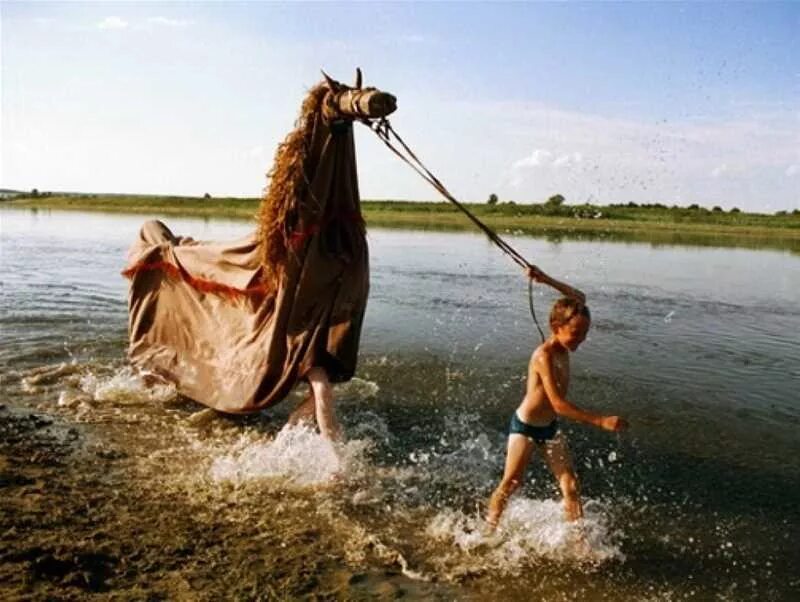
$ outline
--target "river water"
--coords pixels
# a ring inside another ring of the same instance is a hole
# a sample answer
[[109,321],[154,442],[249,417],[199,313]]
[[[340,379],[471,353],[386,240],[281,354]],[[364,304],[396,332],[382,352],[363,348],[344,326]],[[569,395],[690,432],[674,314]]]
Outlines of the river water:
[[[371,229],[371,290],[356,380],[337,388],[338,406],[349,443],[337,454],[314,433],[302,428],[280,430],[300,391],[273,411],[241,419],[210,415],[166,386],[149,387],[126,364],[126,281],[118,274],[143,218],[84,213],[2,210],[1,372],[3,381],[0,463],[0,594],[23,598],[100,596],[165,599],[320,597],[507,600],[796,600],[800,591],[800,256],[769,250],[545,240],[514,235],[512,244],[541,268],[584,289],[594,318],[589,337],[574,356],[570,398],[581,407],[626,416],[633,427],[622,436],[564,423],[581,482],[587,517],[578,527],[563,523],[558,492],[541,460],[534,460],[496,535],[483,534],[483,507],[503,468],[506,423],[522,395],[527,362],[539,339],[529,313],[526,280],[514,264],[477,234]],[[250,228],[243,222],[166,219],[173,232],[207,240],[237,238]],[[533,299],[543,326],[554,294],[537,286]],[[590,546],[576,544],[578,528]]]

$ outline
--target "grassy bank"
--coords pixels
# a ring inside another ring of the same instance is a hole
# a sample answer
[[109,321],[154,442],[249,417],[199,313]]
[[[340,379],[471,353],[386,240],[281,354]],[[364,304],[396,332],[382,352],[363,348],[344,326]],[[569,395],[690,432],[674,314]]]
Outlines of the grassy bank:
[[[486,223],[500,232],[560,238],[603,239],[662,244],[684,244],[784,249],[800,253],[800,215],[797,211],[781,215],[770,215],[705,209],[694,206],[687,208],[658,205],[635,206],[631,204],[606,206],[502,203],[493,205],[483,204],[468,204],[469,209]],[[215,198],[115,195],[52,195],[35,197],[18,198],[0,203],[0,207],[133,213],[157,217],[182,216],[252,220],[258,208],[259,198]],[[476,230],[467,218],[449,203],[432,203],[389,201],[363,201],[363,213],[369,226],[440,230]]]

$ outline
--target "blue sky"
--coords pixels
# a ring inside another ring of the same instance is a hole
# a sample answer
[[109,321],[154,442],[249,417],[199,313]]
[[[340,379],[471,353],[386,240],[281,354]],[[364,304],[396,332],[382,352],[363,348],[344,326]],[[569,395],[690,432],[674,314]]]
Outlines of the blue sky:
[[[2,187],[27,189],[256,196],[261,193],[276,145],[291,128],[305,90],[318,80],[320,67],[346,81],[360,65],[367,83],[397,94],[399,109],[391,121],[458,198],[483,201],[493,191],[502,199],[530,203],[560,192],[571,202],[665,202],[767,211],[800,208],[800,3],[357,3],[5,3],[0,4],[2,23]],[[437,200],[437,194],[363,130],[357,136],[362,197]]]

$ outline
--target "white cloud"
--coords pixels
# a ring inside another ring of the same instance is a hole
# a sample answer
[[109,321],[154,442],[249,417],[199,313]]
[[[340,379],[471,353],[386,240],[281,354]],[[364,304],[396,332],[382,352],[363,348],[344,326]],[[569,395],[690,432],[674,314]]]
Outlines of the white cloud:
[[101,21],[96,24],[98,29],[124,29],[128,27],[128,22],[117,16],[108,16]]
[[514,162],[512,167],[517,169],[522,168],[539,167],[549,162],[553,154],[552,152],[544,149],[535,149],[529,156]]
[[531,154],[512,163],[512,169],[517,170],[538,167],[551,167],[556,169],[566,167],[580,163],[583,159],[583,155],[579,152],[566,153],[562,153],[557,156],[551,151],[544,149],[535,149]]
[[156,16],[148,18],[148,22],[157,25],[169,27],[174,27],[178,28],[182,27],[186,27],[193,24],[194,22],[190,20],[180,19],[172,19],[167,17],[161,16]]
[[[759,209],[767,196],[780,206],[796,202],[796,190],[793,185],[800,176],[796,151],[800,135],[795,115],[787,111],[745,113],[726,119],[711,117],[669,122],[628,119],[565,110],[536,103],[514,102],[473,103],[447,107],[452,122],[469,119],[476,123],[492,125],[463,133],[455,147],[465,149],[484,148],[473,168],[483,176],[479,191],[473,183],[460,185],[467,193],[481,199],[486,191],[520,202],[542,200],[555,193],[562,193],[569,202],[579,202],[591,198],[600,203],[617,202],[662,202],[666,204],[696,202],[702,205],[738,206],[743,209]],[[459,164],[449,169],[449,173],[457,174],[470,168],[470,153],[460,153],[452,159]],[[484,141],[488,137],[501,142],[487,148]],[[528,144],[534,139],[538,147],[532,153]],[[434,149],[431,154],[446,155],[445,149]],[[782,174],[793,177],[775,178],[775,172]],[[446,165],[442,178],[448,178]]]
[[728,167],[725,163],[715,167],[710,173],[711,176],[715,178],[719,177],[724,173],[728,171]]
[[556,168],[567,167],[581,162],[583,157],[581,153],[576,152],[569,154],[563,154],[556,158],[552,163],[552,167]]
[[785,171],[785,175],[788,177],[792,177],[800,173],[800,166],[796,164],[791,164],[793,165],[788,166]]

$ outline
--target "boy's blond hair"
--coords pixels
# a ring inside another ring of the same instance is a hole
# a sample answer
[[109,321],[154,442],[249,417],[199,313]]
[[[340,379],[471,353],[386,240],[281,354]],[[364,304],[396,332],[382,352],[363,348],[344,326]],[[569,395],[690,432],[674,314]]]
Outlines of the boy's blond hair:
[[573,298],[562,297],[554,303],[549,316],[549,323],[552,331],[565,325],[574,317],[580,315],[592,320],[588,306]]

